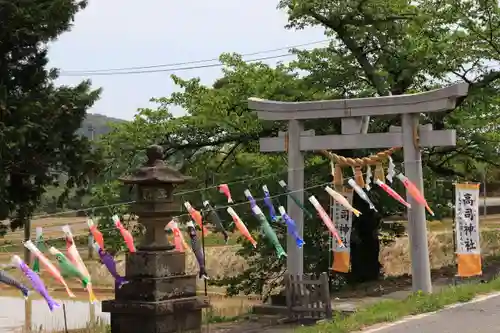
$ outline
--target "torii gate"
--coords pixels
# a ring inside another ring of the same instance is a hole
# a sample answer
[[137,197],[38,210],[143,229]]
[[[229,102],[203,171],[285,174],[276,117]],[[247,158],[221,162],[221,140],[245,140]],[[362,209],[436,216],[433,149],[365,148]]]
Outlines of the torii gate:
[[[457,99],[468,95],[468,84],[461,83],[440,89],[414,94],[380,97],[299,102],[282,102],[252,98],[248,98],[248,107],[256,111],[260,120],[288,121],[288,133],[280,133],[279,137],[260,138],[260,152],[281,152],[288,151],[288,186],[290,191],[298,191],[294,193],[300,202],[304,202],[304,158],[303,151],[337,150],[403,147],[405,175],[423,192],[423,176],[420,150],[414,145],[414,129],[419,128],[419,143],[421,147],[456,146],[456,130],[433,130],[431,124],[419,126],[419,113],[442,112],[455,109]],[[432,292],[426,222],[425,209],[411,198],[407,192],[407,199],[413,208],[408,212],[409,226],[409,238],[411,246],[412,273],[413,291]],[[363,117],[382,116],[390,116],[401,115],[402,127],[392,126],[388,133],[373,133],[361,134],[362,121]],[[342,135],[315,136],[314,131],[304,131],[302,120],[327,118],[341,118]],[[287,269],[290,274],[303,275],[303,250],[296,248],[293,237],[287,236]],[[288,197],[288,213],[296,222],[298,231],[302,237],[303,231],[303,211]]]

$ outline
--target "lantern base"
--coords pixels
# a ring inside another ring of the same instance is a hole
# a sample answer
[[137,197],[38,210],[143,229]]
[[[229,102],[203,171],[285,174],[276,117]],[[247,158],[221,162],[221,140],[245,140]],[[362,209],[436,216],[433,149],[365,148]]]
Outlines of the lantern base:
[[169,245],[164,244],[158,245],[153,244],[149,244],[147,245],[138,245],[137,248],[138,251],[146,251],[150,252],[159,251],[170,251],[175,249],[175,246],[169,244]]
[[210,306],[209,301],[207,297],[193,297],[188,298],[158,302],[102,301],[102,311],[111,313],[111,332],[116,333],[176,333],[180,332],[187,333],[201,333],[202,321],[202,309]]
[[111,313],[111,333],[196,333],[201,332],[202,320],[202,309],[211,306],[207,297],[197,296],[196,287],[197,276],[192,274],[185,274],[185,253],[176,251],[139,251],[132,253],[127,253],[125,279],[130,282],[115,290],[115,300],[102,301],[102,311]]

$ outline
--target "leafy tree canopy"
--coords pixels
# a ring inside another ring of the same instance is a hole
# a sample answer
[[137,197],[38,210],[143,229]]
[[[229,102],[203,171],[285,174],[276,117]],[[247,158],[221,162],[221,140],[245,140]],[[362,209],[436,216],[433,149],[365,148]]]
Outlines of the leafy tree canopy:
[[57,70],[47,68],[48,43],[55,40],[62,33],[69,30],[75,14],[86,6],[86,1],[62,0],[29,1],[13,0],[0,2],[0,19],[2,26],[0,33],[0,220],[11,219],[11,228],[21,227],[30,216],[38,204],[46,186],[59,184],[59,176],[62,172],[68,176],[64,185],[68,188],[85,184],[90,171],[94,169],[96,160],[91,154],[88,140],[75,134],[85,117],[87,109],[98,99],[100,90],[92,90],[89,81],[84,81],[74,87],[62,86],[56,87],[53,80],[57,78]]

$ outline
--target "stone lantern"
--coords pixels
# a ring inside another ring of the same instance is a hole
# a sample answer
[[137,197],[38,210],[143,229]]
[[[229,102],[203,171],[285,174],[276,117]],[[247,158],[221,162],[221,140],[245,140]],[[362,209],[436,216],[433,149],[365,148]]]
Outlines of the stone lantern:
[[103,301],[102,311],[111,313],[111,329],[113,333],[160,333],[201,332],[202,309],[209,306],[208,298],[196,296],[196,274],[191,275],[185,274],[185,253],[176,251],[166,238],[164,227],[173,217],[181,214],[181,203],[176,203],[173,198],[174,186],[185,182],[191,178],[168,166],[163,160],[163,151],[160,146],[154,145],[147,149],[148,160],[145,165],[120,179],[126,185],[137,187],[137,201],[132,205],[131,212],[139,216],[139,221],[146,229],[145,235],[137,247],[137,253],[127,253],[125,278],[130,282],[115,290],[115,300]]

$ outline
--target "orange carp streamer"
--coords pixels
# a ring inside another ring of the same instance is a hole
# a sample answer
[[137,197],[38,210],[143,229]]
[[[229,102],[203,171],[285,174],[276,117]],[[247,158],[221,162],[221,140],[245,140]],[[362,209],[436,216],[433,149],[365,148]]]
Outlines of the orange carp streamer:
[[104,241],[102,233],[98,230],[97,226],[94,224],[93,220],[89,218],[88,220],[87,218],[87,223],[89,227],[89,229],[95,241],[99,246],[101,249],[105,249],[104,245]]
[[208,231],[204,225],[203,226],[203,221],[201,213],[197,210],[193,208],[191,204],[189,202],[185,202],[184,205],[191,217],[196,223],[200,228],[205,236],[207,236],[208,232]]
[[436,215],[434,213],[429,206],[426,200],[420,191],[416,186],[416,185],[409,180],[406,176],[401,173],[400,173],[395,176],[403,183],[403,184],[407,190],[411,197],[413,197],[419,204],[424,205],[426,209],[432,216]]
[[241,219],[237,214],[232,207],[227,207],[227,211],[231,216],[236,226],[240,232],[254,247],[255,248],[257,247],[257,243],[248,230],[246,226]]
[[116,227],[120,232],[125,242],[127,247],[131,253],[135,253],[136,252],[136,248],[135,248],[133,236],[131,234],[122,224],[119,219],[117,215],[114,215],[112,218],[114,222]]

